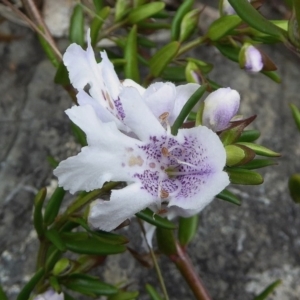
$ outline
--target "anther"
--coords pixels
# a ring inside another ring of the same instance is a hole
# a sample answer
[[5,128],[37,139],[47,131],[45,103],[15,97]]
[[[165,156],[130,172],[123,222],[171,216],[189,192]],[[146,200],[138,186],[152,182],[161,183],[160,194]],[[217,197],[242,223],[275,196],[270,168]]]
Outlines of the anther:
[[163,199],[167,199],[169,197],[169,193],[165,190],[162,189],[160,192],[160,198]]

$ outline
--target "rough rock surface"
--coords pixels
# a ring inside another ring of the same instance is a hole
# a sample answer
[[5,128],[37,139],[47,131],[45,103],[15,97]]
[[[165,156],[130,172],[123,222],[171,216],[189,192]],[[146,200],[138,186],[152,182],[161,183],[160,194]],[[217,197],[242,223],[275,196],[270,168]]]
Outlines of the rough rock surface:
[[[274,300],[297,300],[300,296],[299,280],[300,276],[300,206],[295,205],[288,196],[287,183],[288,177],[293,173],[300,170],[300,136],[292,119],[288,104],[292,102],[300,107],[299,90],[299,58],[282,47],[267,48],[269,54],[278,66],[282,79],[282,84],[278,85],[262,75],[247,74],[210,47],[203,47],[194,55],[216,65],[210,77],[215,81],[238,90],[242,96],[241,113],[247,116],[258,115],[253,127],[261,130],[260,143],[283,154],[278,166],[268,168],[264,171],[265,181],[262,186],[242,188],[234,185],[231,189],[238,194],[243,201],[242,207],[237,207],[217,199],[201,213],[200,222],[197,238],[188,248],[193,262],[214,299],[237,299],[250,300],[265,287],[276,279],[282,279],[283,283],[270,298]],[[8,293],[10,299],[15,299],[17,293],[33,272],[37,247],[36,237],[33,230],[31,217],[33,196],[38,188],[51,184],[51,168],[46,159],[47,155],[53,155],[59,158],[64,158],[76,151],[76,145],[70,134],[69,121],[62,111],[72,104],[65,91],[53,83],[54,69],[44,56],[34,35],[27,29],[8,23],[1,23],[0,32],[16,35],[20,38],[10,43],[0,43],[0,132],[1,136],[0,145],[0,283]],[[116,283],[125,280],[143,292],[143,287],[146,282],[157,284],[154,270],[143,269],[127,254],[109,257],[105,270],[102,266],[99,271],[108,282]],[[160,261],[171,299],[193,299],[181,277],[164,257]],[[135,237],[139,235],[134,226],[127,229],[128,235]],[[139,299],[148,299],[145,295]]]

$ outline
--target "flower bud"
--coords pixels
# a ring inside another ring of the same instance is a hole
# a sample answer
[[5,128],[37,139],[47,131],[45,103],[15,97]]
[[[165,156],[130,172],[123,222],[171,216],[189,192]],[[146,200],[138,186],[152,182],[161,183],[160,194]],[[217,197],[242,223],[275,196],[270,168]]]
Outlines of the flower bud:
[[204,103],[204,108],[202,116],[202,125],[206,126],[216,132],[221,131],[227,128],[231,119],[235,116],[239,108],[240,100],[240,96],[238,92],[229,88],[221,88],[211,93],[205,100]]
[[262,70],[264,66],[263,57],[260,51],[256,48],[250,44],[245,44],[240,51],[239,60],[241,68],[245,68],[247,71],[254,72],[258,72]]

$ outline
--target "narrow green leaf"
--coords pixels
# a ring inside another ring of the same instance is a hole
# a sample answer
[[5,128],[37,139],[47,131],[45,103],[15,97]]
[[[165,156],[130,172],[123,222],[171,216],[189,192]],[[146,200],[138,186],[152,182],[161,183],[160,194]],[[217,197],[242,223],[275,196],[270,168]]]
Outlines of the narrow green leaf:
[[193,33],[197,30],[200,13],[201,12],[200,9],[195,9],[190,11],[183,17],[180,28],[180,32],[179,41],[182,42],[186,41]]
[[230,181],[232,184],[251,185],[258,185],[263,183],[263,177],[258,173],[253,171],[240,168],[226,168],[226,172],[228,173]]
[[57,69],[54,79],[54,82],[63,86],[70,84],[70,81],[68,71],[63,62],[60,62]]
[[295,174],[291,176],[288,183],[290,195],[294,202],[300,204],[300,174]]
[[299,37],[298,38],[299,40],[300,35],[300,25],[299,27],[300,21],[300,1],[298,0],[293,0],[293,10],[295,14],[295,21],[296,21],[298,26],[296,26],[297,28],[297,30],[298,32],[294,34]]
[[132,24],[135,24],[154,15],[155,14],[164,9],[165,5],[165,3],[161,2],[151,2],[153,3],[148,3],[141,6],[135,8],[129,13],[128,18],[128,22]]
[[165,218],[163,218],[156,214],[148,208],[136,214],[136,216],[145,221],[157,227],[168,229],[175,229],[176,227],[176,225],[167,219]]
[[74,298],[70,295],[68,293],[64,292],[64,300],[75,300],[75,298]]
[[125,46],[125,57],[126,63],[124,67],[124,70],[125,78],[131,79],[138,83],[139,81],[140,83],[140,78],[138,66],[138,61],[137,52],[138,54],[137,45],[137,27],[138,26],[134,25],[129,33],[127,38],[127,42]]
[[180,46],[179,42],[174,41],[166,45],[158,51],[155,54],[151,59],[150,62],[150,71],[153,76],[157,77],[162,73],[165,68],[172,60],[177,54],[180,47]]
[[42,237],[44,233],[43,223],[43,219],[42,210],[44,201],[47,193],[47,189],[46,188],[42,188],[38,193],[35,198],[34,200],[34,204],[33,221],[35,229],[39,237]]
[[261,293],[252,300],[264,300],[268,298],[268,295],[269,297],[279,285],[283,283],[282,282],[281,280],[277,280],[271,284]]
[[53,276],[50,276],[49,279],[50,286],[52,287],[55,292],[60,293],[61,293],[61,287],[58,281],[57,277]]
[[6,294],[2,288],[0,284],[0,299],[4,300],[8,300],[8,296],[7,298]]
[[226,57],[233,61],[238,62],[239,62],[239,58],[240,48],[238,47],[234,47],[230,45],[225,45],[218,43],[215,44],[215,45],[220,52]]
[[81,4],[76,4],[73,10],[73,12],[70,20],[69,37],[71,43],[75,43],[81,46],[85,45],[84,44],[84,24],[83,9]]
[[44,268],[40,268],[26,284],[18,295],[16,299],[17,300],[28,300],[30,296],[31,293],[35,287],[42,278],[44,276],[45,272]]
[[95,6],[95,11],[98,12],[102,9],[103,5],[103,2],[105,1],[101,0],[93,0],[94,8]]
[[237,15],[227,15],[219,18],[211,24],[211,25],[208,30],[207,35],[208,38],[213,41],[217,41],[229,33],[235,28],[242,22],[241,18]]
[[285,40],[285,32],[265,18],[247,1],[243,0],[228,0],[236,12],[241,18],[241,19],[254,28],[264,33],[277,37],[283,41]]
[[223,191],[216,196],[216,198],[226,201],[239,206],[241,205],[241,203],[240,199],[235,196],[237,195],[235,195],[229,191],[225,189]]
[[173,41],[177,40],[179,39],[180,31],[181,24],[182,20],[186,14],[190,11],[194,3],[194,0],[184,0],[183,2],[178,9],[173,19],[171,27],[171,37]]
[[178,130],[182,125],[185,119],[186,119],[193,108],[203,95],[205,93],[207,86],[208,85],[204,84],[198,88],[192,95],[185,104],[182,109],[180,113],[176,119],[171,129],[172,134],[175,135],[177,134]]
[[297,127],[300,132],[300,111],[294,104],[290,104],[290,107],[292,111],[292,115],[296,124]]
[[99,11],[93,19],[90,26],[91,31],[90,32],[91,40],[91,44],[93,47],[97,44],[98,40],[98,37],[100,29],[101,29],[104,22],[108,17],[110,13],[111,9],[109,6],[106,6]]
[[61,238],[59,232],[54,229],[50,229],[45,232],[45,236],[58,250],[63,252],[66,251],[66,246],[63,239]]
[[244,130],[241,134],[241,135],[238,140],[238,142],[254,142],[256,140],[260,137],[260,131],[256,130]]
[[146,31],[151,30],[170,29],[170,25],[169,23],[157,22],[151,22],[151,20],[149,21],[143,21],[138,23],[138,26],[139,30],[144,29],[145,29]]
[[52,245],[52,251],[48,254],[47,252],[47,257],[45,265],[45,268],[46,272],[52,270],[58,260],[61,258],[62,252],[58,250],[55,246]]
[[107,296],[115,294],[119,291],[118,290],[117,288],[109,284],[100,281],[98,278],[84,274],[72,274],[68,276],[66,280],[61,280],[61,283],[69,289],[86,295],[90,295],[93,294],[99,296]]
[[46,226],[48,226],[53,223],[55,219],[58,214],[59,210],[65,194],[65,190],[61,187],[57,187],[53,194],[49,200],[46,206],[44,216],[44,222]]
[[168,256],[173,255],[177,253],[176,247],[176,243],[173,230],[157,227],[156,231],[157,243],[159,251]]
[[251,170],[253,169],[257,169],[269,166],[277,165],[277,162],[273,160],[269,159],[255,159],[242,166],[241,167],[245,169]]
[[139,292],[135,291],[135,292],[124,291],[120,291],[116,294],[111,296],[109,296],[107,300],[132,300],[137,299],[138,295],[139,297]]
[[147,283],[145,287],[146,289],[146,290],[150,296],[151,298],[151,300],[164,300],[155,289],[152,285],[148,284]]
[[107,255],[121,253],[127,250],[124,245],[114,245],[101,242],[97,238],[93,237],[89,237],[85,235],[78,233],[73,233],[61,232],[61,236],[65,243],[67,249],[73,252],[81,254],[100,255]]
[[184,247],[188,245],[192,240],[196,234],[197,233],[198,223],[199,216],[197,215],[187,218],[180,217],[179,221],[178,238],[181,245],[182,246]]
[[84,133],[82,129],[75,124],[76,123],[71,122],[71,129],[77,141],[82,147],[87,146],[86,134]]
[[114,7],[115,13],[115,22],[118,22],[123,20],[129,12],[130,11],[131,1],[129,0],[117,0],[115,3]]
[[181,82],[185,81],[185,68],[180,66],[169,66],[171,67],[166,67],[161,75],[162,79],[173,82]]
[[263,146],[257,144],[245,142],[240,142],[235,145],[243,145],[251,149],[258,155],[269,157],[277,157],[281,156],[281,154],[273,151]]
[[187,61],[191,61],[195,63],[203,73],[209,73],[213,68],[214,67],[213,64],[208,63],[204,61],[198,59],[192,58],[189,57],[188,59],[187,57]]

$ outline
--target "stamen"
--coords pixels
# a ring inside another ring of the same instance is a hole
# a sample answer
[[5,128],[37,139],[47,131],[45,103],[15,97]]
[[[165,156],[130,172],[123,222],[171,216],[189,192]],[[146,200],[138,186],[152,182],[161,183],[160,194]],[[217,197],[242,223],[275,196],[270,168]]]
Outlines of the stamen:
[[165,156],[166,157],[170,155],[168,149],[166,147],[162,147],[161,151],[164,157]]
[[169,192],[165,190],[161,189],[160,194],[160,198],[163,199],[167,199],[169,196]]
[[169,116],[169,112],[165,112],[159,116],[159,120],[162,122],[167,122],[167,120]]

